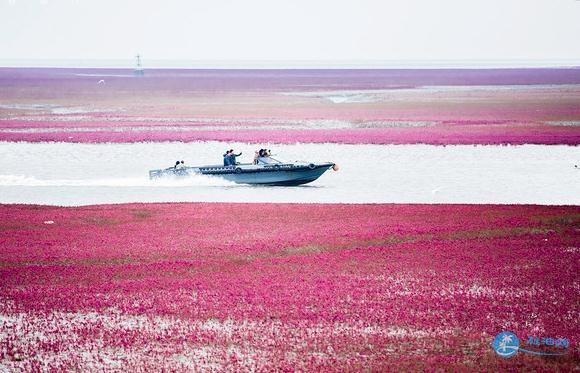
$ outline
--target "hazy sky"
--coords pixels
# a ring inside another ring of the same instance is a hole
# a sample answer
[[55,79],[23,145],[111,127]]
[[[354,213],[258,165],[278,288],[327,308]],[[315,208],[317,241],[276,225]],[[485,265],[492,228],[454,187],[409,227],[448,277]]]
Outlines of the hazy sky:
[[335,0],[165,0],[161,1],[85,0],[0,0],[0,59],[131,59],[138,51],[147,59],[239,60],[332,60],[336,61],[407,60],[573,60],[580,62],[580,0],[356,0],[347,1]]

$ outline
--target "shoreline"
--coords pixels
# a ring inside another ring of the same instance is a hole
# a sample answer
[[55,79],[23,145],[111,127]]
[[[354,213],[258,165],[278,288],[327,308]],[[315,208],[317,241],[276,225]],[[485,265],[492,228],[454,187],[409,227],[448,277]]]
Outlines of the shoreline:
[[91,132],[89,126],[86,131],[78,132],[68,131],[44,133],[4,132],[0,129],[0,141],[9,142],[31,142],[104,143],[181,142],[185,143],[214,141],[221,142],[236,142],[252,144],[268,143],[273,144],[317,144],[330,143],[354,145],[361,144],[390,145],[497,145],[567,145],[576,146],[580,144],[580,130],[575,126],[526,126],[498,129],[498,125],[457,126],[440,125],[436,126],[411,128],[361,129],[326,129],[304,130],[250,130],[210,131],[199,130],[191,131],[97,131]]
[[147,206],[154,207],[158,205],[162,206],[171,205],[246,205],[251,207],[255,207],[260,205],[288,207],[296,207],[313,206],[320,207],[341,206],[345,207],[350,206],[365,207],[426,207],[430,206],[437,207],[459,207],[506,208],[510,207],[517,208],[526,208],[530,207],[543,208],[580,208],[580,204],[548,204],[526,203],[454,203],[444,202],[422,203],[398,202],[246,202],[236,201],[232,202],[212,201],[192,201],[170,202],[133,202],[101,203],[77,205],[61,205],[53,204],[23,203],[19,202],[13,203],[0,202],[0,208],[7,207],[18,207],[36,209],[52,208],[57,209],[73,209],[117,207],[132,207]]

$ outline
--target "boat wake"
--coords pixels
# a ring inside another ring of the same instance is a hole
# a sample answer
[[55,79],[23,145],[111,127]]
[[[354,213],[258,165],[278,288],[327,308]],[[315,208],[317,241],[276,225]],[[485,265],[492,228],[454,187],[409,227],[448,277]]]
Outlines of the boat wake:
[[232,186],[237,184],[220,178],[203,175],[191,175],[187,177],[167,177],[151,180],[147,177],[108,178],[92,179],[40,179],[33,176],[21,175],[0,175],[0,186],[43,187],[88,187],[92,186],[99,187],[177,187],[200,186]]

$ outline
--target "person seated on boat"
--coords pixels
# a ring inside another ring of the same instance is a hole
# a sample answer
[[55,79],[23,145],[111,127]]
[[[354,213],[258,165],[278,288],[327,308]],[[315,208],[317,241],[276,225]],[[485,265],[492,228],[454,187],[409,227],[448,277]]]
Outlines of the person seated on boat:
[[174,169],[178,169],[179,164],[180,166],[180,161],[176,161],[175,165],[173,167]]
[[258,164],[260,163],[260,159],[267,156],[267,149],[259,149],[259,151],[256,151],[255,154],[254,160],[254,164]]
[[270,157],[271,155],[271,151],[267,149],[261,149],[259,155],[257,162],[257,164],[268,164],[273,163],[273,161]]
[[258,160],[262,151],[264,150],[262,149],[258,150],[256,150],[255,153],[254,157],[253,164],[256,165],[258,164]]

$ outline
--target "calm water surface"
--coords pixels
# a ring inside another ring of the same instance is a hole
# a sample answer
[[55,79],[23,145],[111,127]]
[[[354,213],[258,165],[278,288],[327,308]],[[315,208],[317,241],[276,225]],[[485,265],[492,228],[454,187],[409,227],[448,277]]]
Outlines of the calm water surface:
[[300,160],[317,162],[334,160],[340,167],[340,172],[329,171],[313,183],[298,187],[272,187],[236,185],[217,178],[197,176],[179,180],[148,180],[148,170],[171,166],[178,159],[184,159],[188,165],[216,164],[222,162],[221,155],[228,147],[243,152],[240,162],[250,161],[257,146],[245,144],[228,144],[216,142],[187,143],[80,144],[60,143],[0,143],[0,203],[27,203],[61,205],[81,205],[105,203],[203,201],[228,202],[393,203],[495,203],[580,204],[580,167],[580,147],[543,145],[504,146],[356,145],[320,144],[270,145],[277,158],[289,161]]

